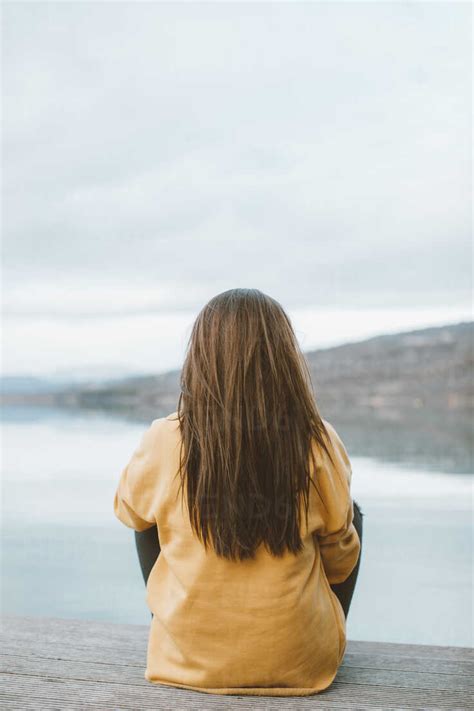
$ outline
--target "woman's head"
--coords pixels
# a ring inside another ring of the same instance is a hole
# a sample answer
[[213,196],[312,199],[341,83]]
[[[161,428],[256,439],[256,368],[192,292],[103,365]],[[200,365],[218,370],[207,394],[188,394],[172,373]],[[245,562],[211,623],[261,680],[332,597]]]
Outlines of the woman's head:
[[231,289],[215,296],[203,307],[193,326],[181,375],[181,392],[178,409],[182,437],[181,452],[181,484],[186,490],[191,526],[205,546],[211,545],[217,554],[234,560],[252,557],[262,542],[273,555],[281,555],[287,550],[298,553],[303,545],[300,534],[300,501],[304,501],[307,510],[315,441],[328,452],[325,440],[327,433],[314,401],[309,371],[288,317],[278,302],[257,289]]

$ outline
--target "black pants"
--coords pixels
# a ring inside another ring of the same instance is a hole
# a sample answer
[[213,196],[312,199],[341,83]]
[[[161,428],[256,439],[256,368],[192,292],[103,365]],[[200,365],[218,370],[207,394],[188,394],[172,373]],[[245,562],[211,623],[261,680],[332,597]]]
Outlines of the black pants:
[[[142,532],[135,531],[135,538],[137,551],[140,565],[145,584],[147,583],[149,575],[160,553],[160,547],[157,528],[158,527],[154,526]],[[360,552],[358,561],[355,567],[347,579],[343,583],[334,584],[330,586],[338,598],[347,618],[359,571],[361,556]],[[354,516],[353,521],[361,542],[361,551],[362,547],[363,514],[358,504],[354,500]]]

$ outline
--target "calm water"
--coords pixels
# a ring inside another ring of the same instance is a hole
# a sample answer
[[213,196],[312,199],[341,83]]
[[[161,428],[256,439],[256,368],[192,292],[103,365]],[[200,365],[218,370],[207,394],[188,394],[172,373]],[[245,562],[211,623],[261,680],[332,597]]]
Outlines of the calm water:
[[[145,426],[106,417],[47,411],[20,409],[5,411],[3,424],[2,609],[4,614],[41,615],[149,624],[149,613],[145,600],[145,590],[135,554],[133,532],[121,524],[113,515],[113,498],[120,473],[136,446]],[[359,579],[348,620],[348,636],[353,639],[448,645],[472,645],[472,476],[408,469],[376,459],[353,457],[353,494],[365,514],[363,548]]]

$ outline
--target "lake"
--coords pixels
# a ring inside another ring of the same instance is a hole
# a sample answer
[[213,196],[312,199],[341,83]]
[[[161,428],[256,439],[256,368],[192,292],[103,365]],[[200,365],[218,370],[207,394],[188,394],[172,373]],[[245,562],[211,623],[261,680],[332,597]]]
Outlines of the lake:
[[[134,534],[113,516],[113,499],[119,477],[147,425],[104,415],[40,408],[5,408],[3,414],[3,465],[2,520],[3,546],[2,613],[106,620],[114,622],[149,624],[150,614],[146,605],[145,590],[135,551]],[[364,512],[363,548],[359,578],[347,623],[349,639],[410,643],[471,646],[472,642],[472,476],[424,470],[372,458],[351,456],[353,470],[352,493]]]

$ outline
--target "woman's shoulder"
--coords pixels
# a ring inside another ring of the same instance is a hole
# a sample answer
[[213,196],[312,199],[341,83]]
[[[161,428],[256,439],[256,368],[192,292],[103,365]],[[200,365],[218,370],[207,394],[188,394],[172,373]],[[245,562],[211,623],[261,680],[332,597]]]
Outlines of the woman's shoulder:
[[148,430],[150,441],[151,441],[162,446],[166,443],[171,444],[177,437],[180,433],[179,421],[177,412],[173,412],[168,415],[154,419],[151,423]]
[[328,433],[331,445],[333,449],[341,455],[344,460],[349,460],[348,454],[345,446],[338,432],[333,424],[324,419],[321,419]]
[[340,440],[340,438],[333,424],[327,420],[323,418],[322,417],[322,422],[326,429],[331,439],[335,441]]
[[332,458],[331,463],[324,452],[323,455],[323,461],[325,464],[324,469],[336,475],[345,483],[350,483],[352,476],[352,463],[345,445],[334,425],[324,419],[321,419],[329,435],[329,442]]
[[148,425],[143,433],[139,444],[134,453],[134,460],[139,468],[154,475],[158,471],[165,475],[168,466],[174,467],[175,456],[179,449],[180,440],[178,422],[169,415],[153,419]]
[[150,425],[150,429],[157,431],[166,429],[173,425],[179,424],[178,413],[174,412],[168,415],[153,419]]

